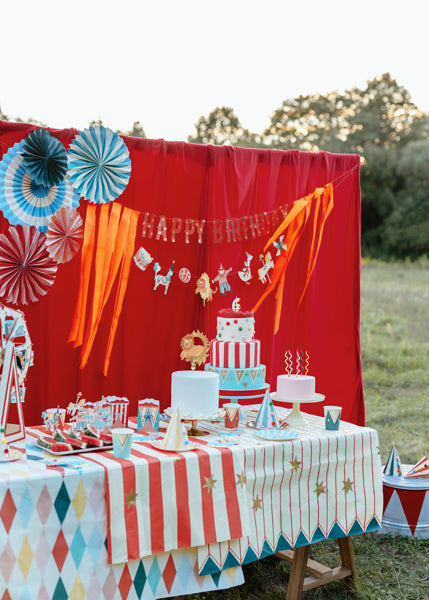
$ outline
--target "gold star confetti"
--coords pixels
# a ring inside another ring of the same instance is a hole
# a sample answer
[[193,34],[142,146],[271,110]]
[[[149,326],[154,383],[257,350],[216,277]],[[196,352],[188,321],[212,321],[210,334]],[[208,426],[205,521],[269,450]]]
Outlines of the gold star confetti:
[[352,480],[351,482],[349,476],[348,479],[345,481],[343,481],[344,486],[343,488],[343,492],[344,490],[347,494],[350,491],[352,491],[352,487],[354,483]]
[[127,494],[125,494],[125,503],[127,507],[127,508],[131,508],[131,506],[136,505],[136,498],[137,494],[131,489],[129,493]]
[[262,499],[260,499],[258,495],[257,495],[255,499],[253,499],[253,510],[256,511],[259,509],[262,509]]
[[216,484],[217,480],[214,480],[212,475],[211,473],[210,477],[204,477],[205,481],[205,483],[202,487],[206,487],[208,491],[211,491],[215,486],[215,482]]
[[317,495],[318,497],[321,493],[325,493],[326,486],[323,484],[323,480],[321,483],[316,483],[316,487],[314,491]]
[[241,474],[236,474],[237,480],[237,485],[240,484],[242,489],[247,482],[247,479],[243,471],[242,470]]
[[292,461],[290,461],[291,466],[291,470],[296,471],[300,468],[298,467],[303,463],[297,460],[299,459],[296,458]]

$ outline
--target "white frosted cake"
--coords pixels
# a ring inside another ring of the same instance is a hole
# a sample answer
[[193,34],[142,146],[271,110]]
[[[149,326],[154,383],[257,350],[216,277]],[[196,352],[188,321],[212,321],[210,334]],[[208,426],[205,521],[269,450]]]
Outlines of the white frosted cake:
[[215,373],[203,371],[177,371],[172,373],[171,386],[171,407],[179,406],[181,417],[209,417],[214,415],[218,412],[219,406],[219,375]]
[[315,377],[313,376],[296,374],[289,375],[283,374],[277,377],[277,397],[281,399],[300,400],[308,400],[314,397],[315,393]]

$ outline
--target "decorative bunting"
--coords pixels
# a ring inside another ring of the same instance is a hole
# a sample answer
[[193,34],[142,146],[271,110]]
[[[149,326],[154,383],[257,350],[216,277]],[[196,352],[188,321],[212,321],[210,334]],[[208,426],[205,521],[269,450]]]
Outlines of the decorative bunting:
[[254,257],[247,252],[246,253],[246,259],[244,262],[244,266],[242,270],[238,271],[238,274],[241,280],[247,284],[249,284],[253,276],[250,268],[250,264],[253,258]]
[[153,289],[156,290],[160,284],[161,285],[164,286],[164,295],[166,295],[171,281],[171,279],[174,274],[174,266],[175,262],[174,260],[171,266],[164,276],[160,273],[161,269],[160,263],[156,262],[153,268],[155,272],[154,281],[155,279],[155,284]]
[[232,269],[233,268],[225,269],[222,264],[221,264],[218,270],[218,274],[213,280],[213,282],[218,281],[221,294],[224,295],[228,292],[233,291],[228,281],[228,276]]
[[210,286],[210,279],[207,273],[204,272],[196,282],[196,288],[195,293],[197,294],[199,293],[205,307],[205,301],[210,301],[213,299],[213,295],[218,290],[213,290]]
[[267,235],[286,214],[286,208],[283,206],[264,213],[246,216],[240,218],[228,219],[201,220],[192,218],[170,217],[163,215],[156,215],[147,211],[142,213],[142,237],[159,241],[175,243],[179,236],[183,236],[185,243],[189,244],[193,239],[200,245],[203,241],[203,236],[209,236],[209,241],[215,244],[226,242],[229,244],[257,238]]

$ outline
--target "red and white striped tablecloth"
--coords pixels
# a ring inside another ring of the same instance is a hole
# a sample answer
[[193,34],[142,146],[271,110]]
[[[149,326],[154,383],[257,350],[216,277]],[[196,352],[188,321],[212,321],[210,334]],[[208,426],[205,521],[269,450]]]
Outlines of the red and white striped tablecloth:
[[100,452],[84,455],[88,459],[105,467],[109,562],[115,564],[176,549],[195,547],[247,536],[249,532],[246,491],[237,483],[237,474],[242,473],[244,466],[244,454],[240,448],[208,448],[201,444],[201,449],[180,453],[169,453],[158,451],[148,443],[133,442],[130,460],[116,460],[111,452]]

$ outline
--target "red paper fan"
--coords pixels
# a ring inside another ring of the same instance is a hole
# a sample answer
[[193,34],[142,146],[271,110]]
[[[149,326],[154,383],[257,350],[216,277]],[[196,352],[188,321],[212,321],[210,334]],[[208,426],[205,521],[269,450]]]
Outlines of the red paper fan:
[[57,270],[57,264],[50,259],[45,246],[45,235],[33,226],[24,226],[18,225],[14,227],[9,227],[8,233],[0,234],[0,297],[8,303],[17,304],[26,304],[36,301],[45,294],[54,281]]
[[65,263],[71,260],[80,248],[83,235],[83,223],[82,219],[76,210],[69,207],[62,207],[51,218],[46,235],[46,239],[45,244],[49,255],[56,263]]

